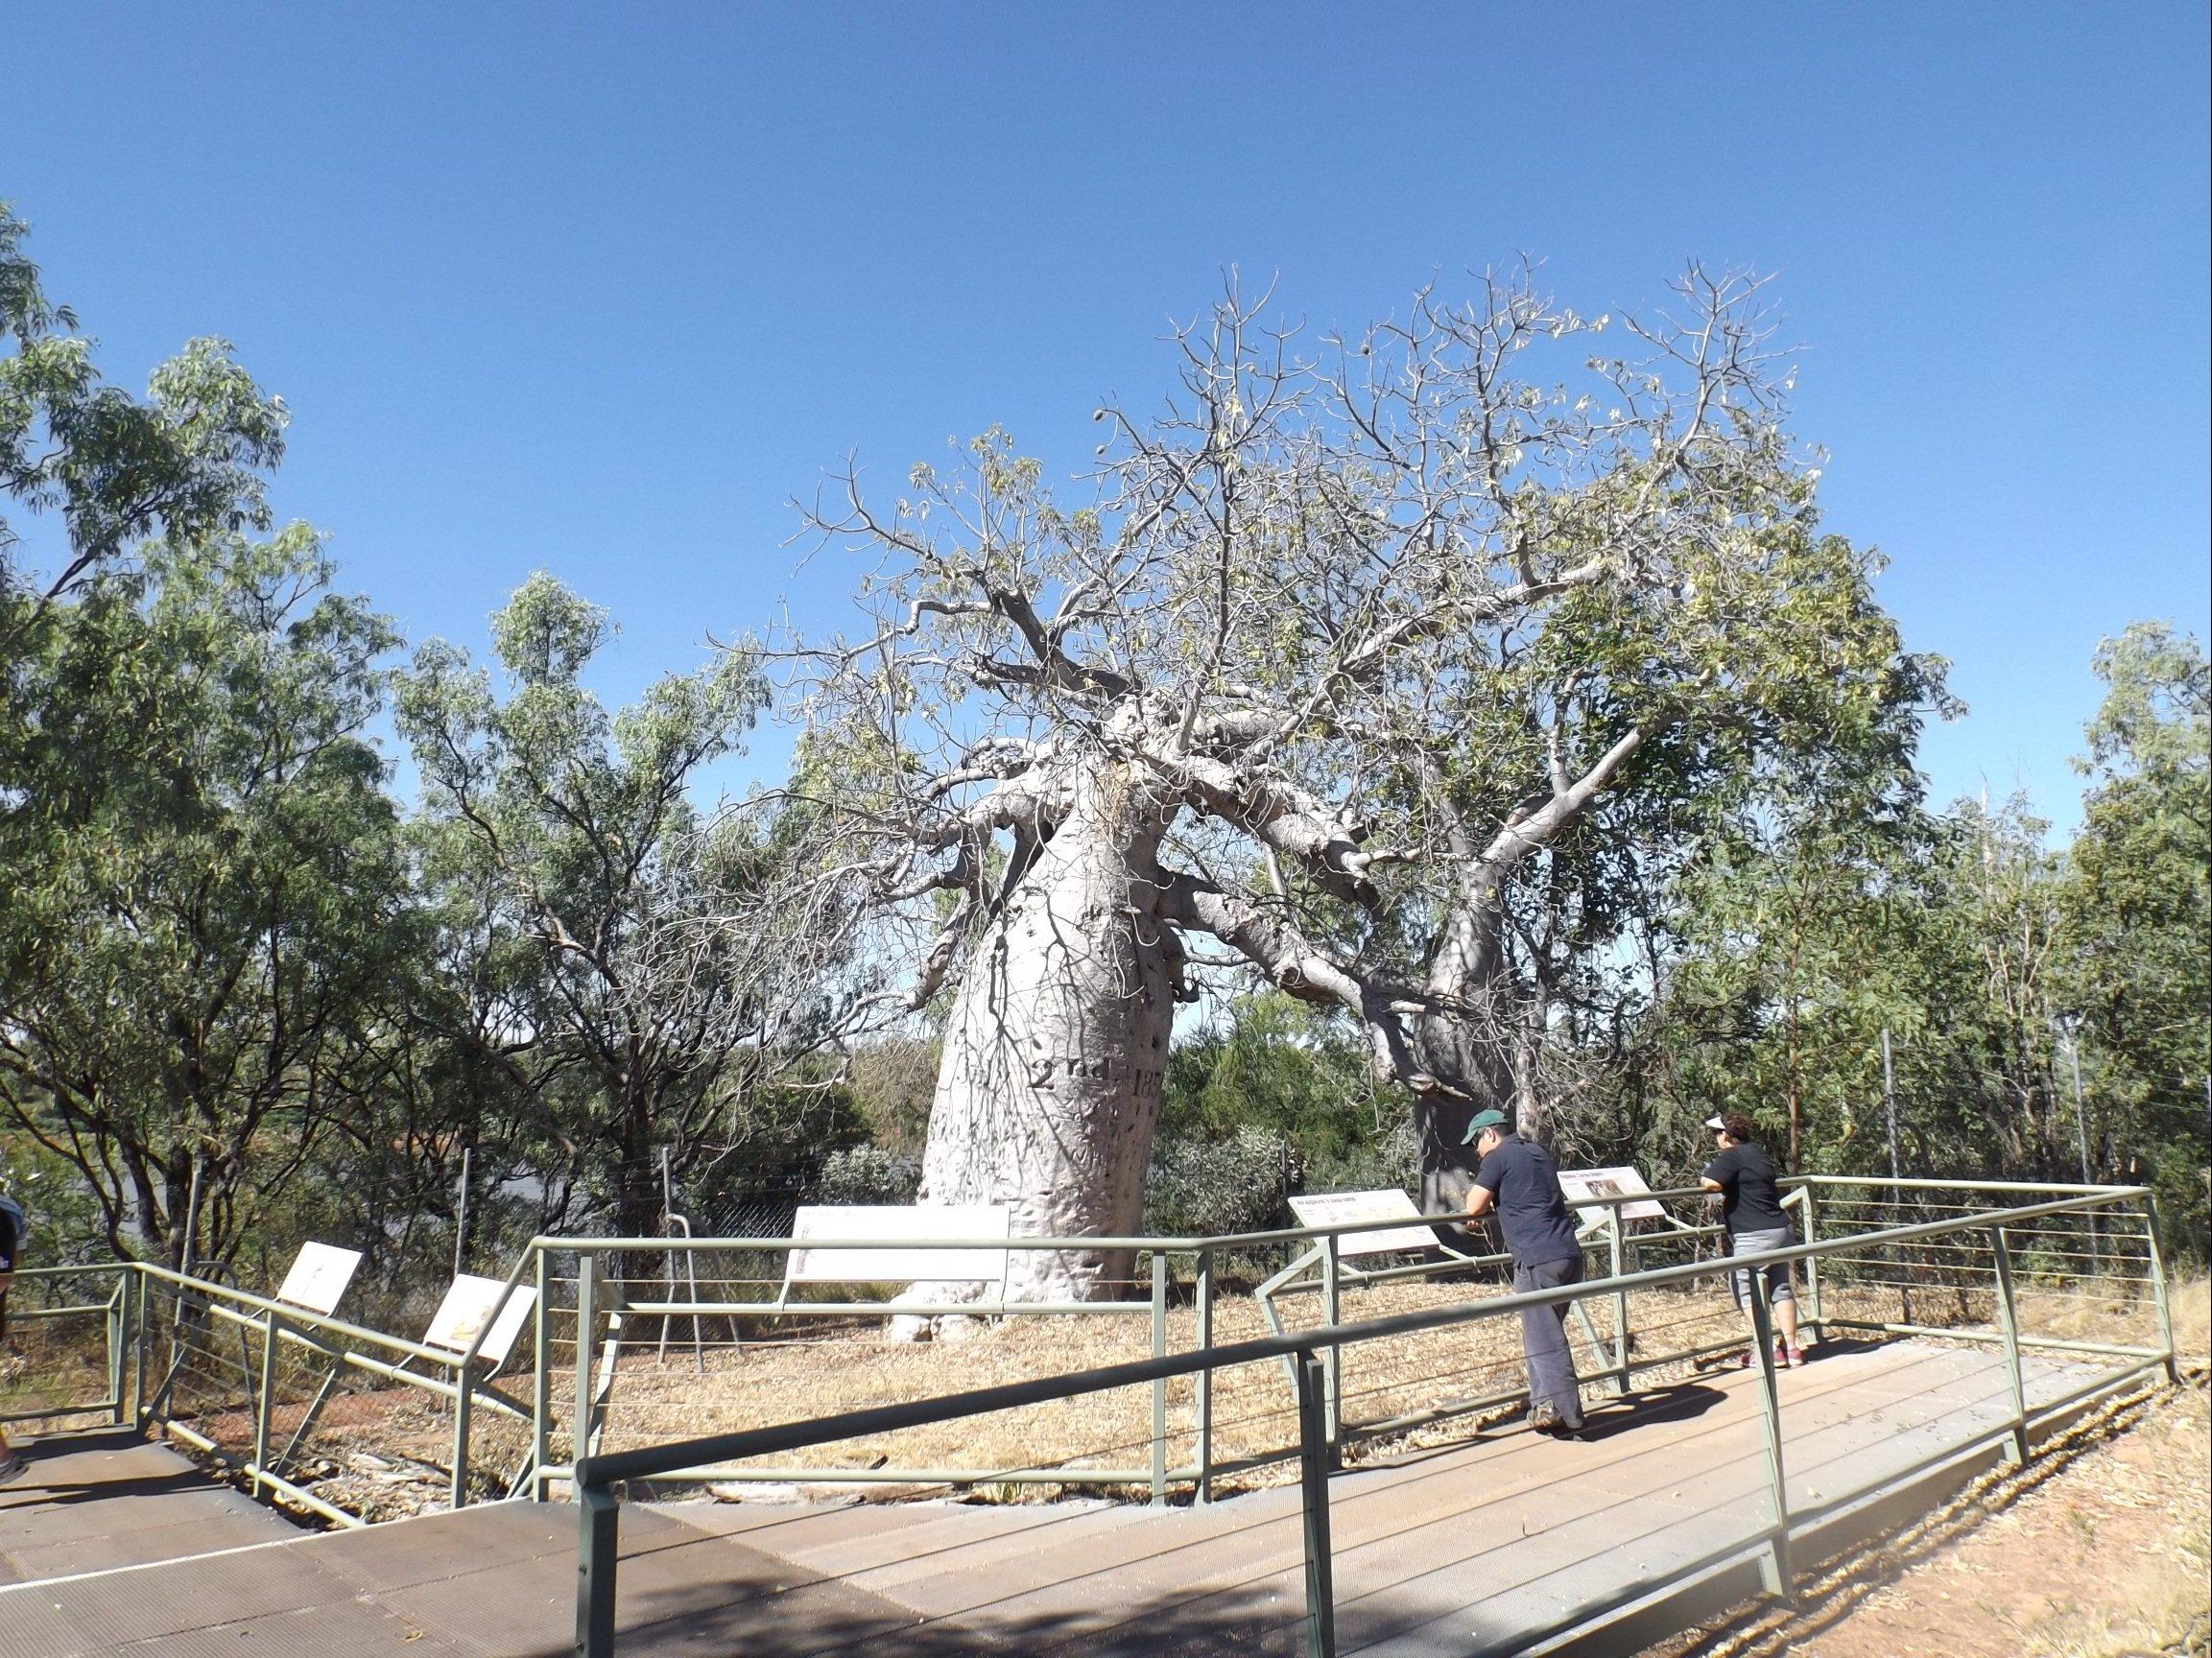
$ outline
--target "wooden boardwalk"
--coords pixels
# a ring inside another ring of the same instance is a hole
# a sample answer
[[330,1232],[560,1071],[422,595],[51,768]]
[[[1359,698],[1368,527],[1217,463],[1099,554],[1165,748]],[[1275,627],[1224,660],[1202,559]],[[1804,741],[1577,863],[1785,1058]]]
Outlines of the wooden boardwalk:
[[[1077,1653],[1127,1658],[1302,1653],[1302,1541],[1296,1490],[1280,1488],[1199,1508],[1065,1503],[1004,1507],[959,1504],[659,1504],[625,1508],[619,1648],[625,1657]],[[300,1534],[168,1454],[112,1431],[47,1442],[26,1480],[0,1490],[0,1564],[21,1580],[0,1587],[0,1658],[285,1653],[556,1658],[572,1651],[577,1521],[567,1504],[506,1504],[340,1533]],[[1515,1428],[1339,1475],[1331,1481],[1340,1651],[1380,1658],[1543,1650],[1599,1608],[1629,1615],[1579,1649],[1629,1651],[1676,1620],[1739,1600],[1755,1581],[1747,1562],[1721,1569],[1685,1600],[1675,1582],[1683,1567],[1751,1534],[1767,1516],[1766,1469],[1753,1378],[1736,1375],[1653,1390],[1594,1410],[1588,1441],[1561,1444]],[[2009,1416],[2002,1361],[1967,1346],[1902,1343],[1829,1353],[1783,1380],[1788,1483],[1794,1511],[1829,1503]],[[1964,1463],[1839,1526],[1873,1528],[1966,1477]],[[2051,1398],[2090,1373],[2031,1362],[2031,1395]]]

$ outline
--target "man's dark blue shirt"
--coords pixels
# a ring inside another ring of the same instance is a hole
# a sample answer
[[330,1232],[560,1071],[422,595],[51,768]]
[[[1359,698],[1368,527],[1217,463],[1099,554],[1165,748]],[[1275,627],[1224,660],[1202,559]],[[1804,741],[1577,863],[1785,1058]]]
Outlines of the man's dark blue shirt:
[[1509,1252],[1516,1267],[1582,1257],[1582,1250],[1575,1236],[1574,1220],[1563,1196],[1555,1161],[1541,1146],[1509,1137],[1484,1158],[1474,1183],[1491,1192]]

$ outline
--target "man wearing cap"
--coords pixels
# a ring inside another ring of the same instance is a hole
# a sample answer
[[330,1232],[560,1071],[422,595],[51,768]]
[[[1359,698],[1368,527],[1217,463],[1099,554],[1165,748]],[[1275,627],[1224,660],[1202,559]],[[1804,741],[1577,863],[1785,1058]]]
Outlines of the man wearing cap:
[[[1482,1162],[1467,1197],[1467,1215],[1476,1219],[1496,1212],[1512,1265],[1514,1292],[1523,1293],[1579,1283],[1583,1276],[1583,1256],[1552,1156],[1543,1148],[1508,1133],[1505,1114],[1492,1108],[1474,1115],[1463,1142],[1474,1142]],[[1578,1436],[1583,1425],[1578,1377],[1564,1331],[1568,1303],[1522,1310],[1520,1316],[1531,1403],[1531,1427],[1558,1436]]]

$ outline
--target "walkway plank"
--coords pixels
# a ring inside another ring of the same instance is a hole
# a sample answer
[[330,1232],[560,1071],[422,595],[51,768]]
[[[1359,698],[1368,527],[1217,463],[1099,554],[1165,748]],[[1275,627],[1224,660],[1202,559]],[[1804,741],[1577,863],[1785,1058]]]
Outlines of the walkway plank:
[[[624,1657],[945,1658],[1081,1651],[1087,1658],[1226,1658],[1302,1651],[1302,1536],[1296,1489],[1280,1487],[1197,1509],[1078,1503],[996,1507],[952,1504],[658,1504],[625,1508],[618,1645]],[[250,1651],[558,1658],[572,1651],[576,1512],[566,1504],[506,1504],[347,1532],[270,1540],[290,1528],[232,1492],[182,1478],[168,1452],[113,1441],[42,1446],[29,1482],[0,1507],[0,1560],[20,1573],[84,1548],[83,1561],[178,1548],[203,1510],[209,1538],[251,1538],[241,1551],[0,1587],[0,1658]],[[1555,1443],[1515,1427],[1339,1475],[1330,1482],[1341,1652],[1373,1658],[1420,1658],[1540,1649],[1596,1604],[1620,1605],[1750,1537],[1771,1512],[1756,1378],[1732,1373],[1598,1405],[1587,1442]],[[1782,1379],[1789,1501],[1800,1510],[1893,1474],[1931,1445],[1957,1444],[2004,1421],[2010,1402],[2000,1360],[1974,1347],[1900,1343],[1830,1353]],[[2088,1373],[2041,1359],[2031,1362],[2034,1394],[2049,1399]]]

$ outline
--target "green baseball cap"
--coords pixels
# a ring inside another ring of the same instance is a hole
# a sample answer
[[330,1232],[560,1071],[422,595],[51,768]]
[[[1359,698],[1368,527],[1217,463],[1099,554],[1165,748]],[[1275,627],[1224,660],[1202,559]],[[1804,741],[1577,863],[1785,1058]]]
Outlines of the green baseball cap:
[[1479,1112],[1471,1118],[1462,1141],[1462,1145],[1470,1144],[1476,1140],[1484,1129],[1491,1127],[1505,1128],[1509,1120],[1503,1112],[1493,1108]]

